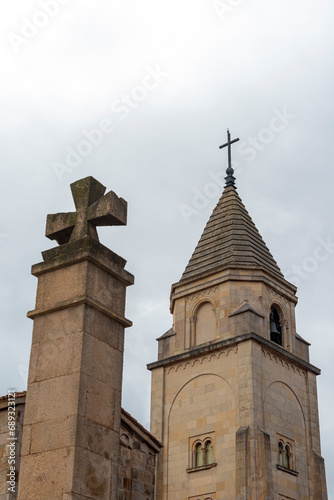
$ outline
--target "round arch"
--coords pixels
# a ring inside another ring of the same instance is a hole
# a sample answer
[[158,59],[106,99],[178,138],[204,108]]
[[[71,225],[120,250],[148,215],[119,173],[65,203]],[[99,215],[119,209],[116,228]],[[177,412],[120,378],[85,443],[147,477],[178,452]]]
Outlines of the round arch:
[[205,442],[211,442],[212,448],[212,456],[225,472],[224,464],[231,463],[231,446],[234,451],[234,441],[226,438],[218,429],[225,428],[234,435],[237,429],[237,405],[235,393],[230,383],[221,375],[206,372],[196,374],[182,383],[174,394],[166,415],[167,424],[166,435],[167,455],[166,459],[167,479],[168,488],[167,495],[168,500],[174,499],[177,490],[180,494],[183,487],[178,472],[173,465],[175,457],[184,463],[184,468],[190,467],[194,460],[194,446],[201,444],[202,448]]
[[168,415],[168,429],[169,427],[169,423],[171,412],[173,408],[173,406],[177,398],[181,392],[188,384],[192,382],[196,379],[205,376],[213,376],[219,378],[225,382],[228,386],[231,391],[232,395],[233,394],[235,406],[236,404],[236,397],[233,389],[231,385],[225,378],[220,375],[208,372],[207,373],[203,373],[198,375],[196,375],[190,379],[179,389],[174,397],[169,410]]
[[285,309],[283,305],[276,300],[273,300],[270,306],[269,313],[268,311],[270,340],[278,344],[286,347],[287,343],[287,331],[286,327],[287,323],[287,318]]
[[305,429],[306,429],[306,419],[304,411],[299,399],[297,395],[293,389],[287,384],[284,382],[280,380],[276,380],[276,381],[271,382],[267,387],[265,391],[264,400],[265,401],[270,388],[275,384],[281,384],[287,388],[293,395],[296,400],[301,411],[303,417],[303,421]]
[[[308,469],[303,465],[307,463],[310,444],[308,439],[307,416],[307,409],[304,410],[302,403],[296,393],[290,385],[280,380],[275,380],[269,384],[264,393],[264,423],[265,429],[270,437],[272,462],[276,470],[275,464],[282,465],[287,469],[292,469],[298,471],[296,478],[297,486],[308,485]],[[274,474],[274,481],[279,480],[277,479]],[[290,446],[287,451],[286,445]]]
[[191,311],[190,322],[191,341],[191,345],[199,345],[213,340],[216,338],[218,329],[217,308],[214,299],[203,297],[194,304]]
[[202,305],[206,303],[210,303],[212,306],[214,310],[216,307],[215,301],[210,297],[200,297],[192,306],[190,311],[190,315],[193,319],[196,315],[198,310]]

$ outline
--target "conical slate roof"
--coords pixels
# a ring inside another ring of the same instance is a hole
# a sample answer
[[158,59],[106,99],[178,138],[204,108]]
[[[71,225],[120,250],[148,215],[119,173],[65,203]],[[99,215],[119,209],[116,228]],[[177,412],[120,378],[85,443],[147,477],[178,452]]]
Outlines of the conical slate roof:
[[181,278],[181,282],[201,277],[228,268],[260,268],[281,279],[285,278],[257,229],[234,187],[226,187],[208,222],[192,256]]

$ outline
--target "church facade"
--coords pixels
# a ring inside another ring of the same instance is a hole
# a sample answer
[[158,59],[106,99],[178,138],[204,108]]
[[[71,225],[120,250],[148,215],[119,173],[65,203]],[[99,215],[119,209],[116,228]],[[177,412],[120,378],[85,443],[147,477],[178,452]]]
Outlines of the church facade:
[[[316,383],[320,370],[309,362],[309,343],[297,333],[295,320],[296,288],[286,280],[255,226],[237,192],[232,170],[229,165],[224,191],[179,282],[172,285],[171,298],[172,328],[158,339],[158,360],[147,365],[152,374],[151,429],[147,431],[121,408],[124,331],[132,323],[124,317],[126,287],[134,283],[133,276],[124,269],[126,261],[99,243],[96,226],[126,224],[126,202],[111,192],[104,194],[105,188],[90,176],[71,185],[77,212],[48,216],[46,234],[60,245],[43,253],[43,262],[34,266],[32,272],[38,279],[36,308],[28,314],[34,321],[27,394],[19,393],[18,448],[20,462],[16,477],[20,489],[13,494],[7,488],[8,467],[4,413],[8,407],[5,397],[0,400],[0,473],[0,499],[39,500],[110,500],[327,500],[324,460],[321,456]],[[50,358],[50,351],[58,354]]]

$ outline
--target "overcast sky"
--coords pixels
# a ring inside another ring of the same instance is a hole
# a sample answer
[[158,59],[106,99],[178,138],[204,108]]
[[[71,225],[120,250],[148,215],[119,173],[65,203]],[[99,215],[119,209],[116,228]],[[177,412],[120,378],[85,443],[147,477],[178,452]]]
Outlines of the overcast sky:
[[150,375],[145,364],[157,359],[157,337],[170,328],[169,297],[171,284],[179,280],[222,190],[221,181],[226,165],[226,152],[217,149],[226,139],[226,127],[241,140],[233,149],[238,192],[287,279],[298,285],[297,331],[311,343],[311,362],[323,370],[318,382],[323,455],[326,461],[329,498],[334,498],[333,379],[333,281],[334,260],[333,195],[333,78],[333,2],[246,0],[118,0],[94,2],[83,0],[17,0],[2,5],[0,50],[2,63],[0,136],[2,177],[0,235],[1,273],[1,366],[0,393],[4,395],[9,387],[25,390],[33,322],[25,314],[34,307],[37,279],[29,274],[31,265],[41,260],[40,252],[55,245],[44,237],[46,214],[74,210],[69,184],[90,174],[128,201],[128,226],[99,229],[101,242],[128,260],[127,269],[136,276],[136,284],[128,290],[126,315],[135,325],[126,331],[123,407],[149,428]]

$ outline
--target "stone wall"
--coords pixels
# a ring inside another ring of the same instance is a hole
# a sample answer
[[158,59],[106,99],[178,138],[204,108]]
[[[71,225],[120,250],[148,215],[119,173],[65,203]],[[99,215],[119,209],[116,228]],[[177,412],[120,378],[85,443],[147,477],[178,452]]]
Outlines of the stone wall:
[[156,455],[161,446],[153,437],[145,436],[146,430],[135,421],[122,409],[122,419],[120,437],[120,454],[118,476],[118,495],[117,500],[154,500],[155,496],[155,485]]
[[[164,452],[160,457],[160,471],[157,483],[157,500],[187,500],[205,495],[209,498],[223,500],[238,499],[271,500],[279,497],[302,500],[327,498],[324,465],[321,457],[316,388],[316,377],[318,370],[274,343],[252,334],[212,346],[204,346],[165,361],[158,361],[152,371],[152,432],[164,443]],[[213,460],[203,466],[194,465],[193,456],[197,443],[204,443],[208,438],[213,443]],[[285,445],[281,463],[278,456],[278,446],[281,441]],[[285,462],[286,444],[289,448],[289,462]]]
[[[122,409],[121,414],[120,449],[118,471],[118,487],[117,500],[154,500],[155,486],[156,457],[162,446],[149,432],[126,411]],[[9,434],[8,425],[8,396],[0,397],[0,500],[16,500],[18,487],[23,422],[25,406],[25,392],[22,393],[16,393],[15,399],[16,405],[16,445],[15,449],[16,455],[16,477],[15,494],[9,492],[7,483],[9,468],[8,460],[9,456],[9,450],[7,446]]]

